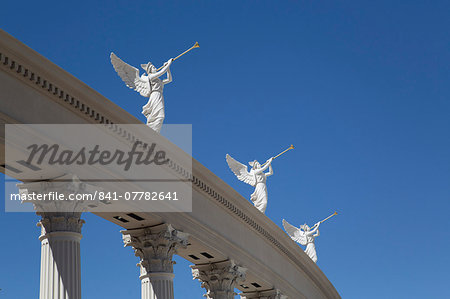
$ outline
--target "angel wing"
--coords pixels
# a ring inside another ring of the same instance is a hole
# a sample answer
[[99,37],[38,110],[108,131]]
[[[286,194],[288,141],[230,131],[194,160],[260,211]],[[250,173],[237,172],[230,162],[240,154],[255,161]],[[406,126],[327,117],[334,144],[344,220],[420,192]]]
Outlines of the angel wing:
[[304,232],[300,229],[290,224],[285,220],[283,218],[282,222],[285,230],[291,238],[293,240],[299,243],[304,246],[307,245],[307,240]]
[[227,153],[226,158],[226,160],[228,164],[229,167],[239,180],[244,182],[254,187],[256,185],[256,181],[255,176],[247,171],[247,166],[237,161],[229,155]]
[[140,78],[138,69],[128,64],[123,61],[112,52],[110,56],[112,64],[115,70],[121,78],[125,83],[127,87],[133,89],[141,94],[141,96],[148,97],[150,96],[151,88],[148,77],[143,74]]

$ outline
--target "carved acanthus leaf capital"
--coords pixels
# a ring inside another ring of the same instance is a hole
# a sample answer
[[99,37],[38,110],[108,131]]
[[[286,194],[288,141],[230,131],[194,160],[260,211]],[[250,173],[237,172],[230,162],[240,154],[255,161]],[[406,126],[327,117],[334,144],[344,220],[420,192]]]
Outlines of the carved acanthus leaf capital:
[[64,215],[64,213],[39,213],[42,218],[37,224],[38,227],[41,227],[41,236],[47,235],[48,233],[61,231],[68,232],[72,232],[81,233],[82,225],[86,222],[82,219],[80,219],[81,214],[77,217],[72,214],[68,214]]
[[173,262],[172,258],[179,247],[185,248],[188,243],[188,239],[189,235],[175,229],[169,224],[163,224],[152,227],[122,231],[124,246],[126,247],[130,246],[134,249],[135,253],[140,259],[141,273],[141,277],[145,276],[148,273],[158,272],[171,273],[173,272]]
[[53,179],[50,181],[41,181],[17,184],[20,196],[23,199],[22,202],[31,202],[38,215],[45,213],[64,213],[73,214],[76,218],[83,212],[87,210],[89,204],[92,203],[92,197],[88,196],[102,189],[101,188],[81,182],[76,175],[66,175]]
[[243,282],[245,279],[245,274],[247,269],[237,265],[233,260],[202,265],[197,265],[191,266],[193,278],[197,279],[201,282],[201,286],[207,290],[206,298],[234,298],[235,294],[234,289],[237,283]]
[[41,228],[41,237],[45,237],[48,233],[61,231],[81,233],[81,230],[84,220],[80,219],[82,212],[86,210],[91,201],[89,200],[77,200],[72,195],[79,194],[93,194],[98,188],[94,186],[86,184],[80,181],[77,176],[71,175],[66,175],[56,178],[50,181],[41,181],[17,184],[21,198],[25,198],[24,202],[31,202],[36,210],[36,214],[42,217],[37,225]]

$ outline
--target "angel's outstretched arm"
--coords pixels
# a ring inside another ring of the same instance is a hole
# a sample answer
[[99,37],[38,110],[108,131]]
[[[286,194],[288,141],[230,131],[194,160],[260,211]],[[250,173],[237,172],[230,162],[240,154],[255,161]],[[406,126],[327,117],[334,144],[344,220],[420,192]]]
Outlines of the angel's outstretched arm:
[[316,234],[312,235],[315,237],[316,237],[320,236],[320,232],[317,228],[317,230]]
[[318,231],[320,224],[320,222],[318,222],[315,226],[315,228],[308,232],[311,234],[316,233],[314,232]]
[[258,174],[262,172],[268,168],[270,166],[273,159],[274,158],[272,158],[268,160],[266,165],[263,167],[254,171],[256,172],[254,173]]
[[167,84],[171,82],[172,82],[172,77],[171,72],[169,67],[167,70],[167,78],[162,81],[164,83],[162,84]]
[[163,68],[159,71],[158,72],[149,74],[149,80],[151,80],[157,78],[158,78],[164,74],[168,69],[173,61],[172,57],[171,59],[168,60],[167,63],[164,64]]
[[269,172],[268,172],[264,175],[266,175],[266,177],[273,175],[273,170],[271,164],[269,164]]

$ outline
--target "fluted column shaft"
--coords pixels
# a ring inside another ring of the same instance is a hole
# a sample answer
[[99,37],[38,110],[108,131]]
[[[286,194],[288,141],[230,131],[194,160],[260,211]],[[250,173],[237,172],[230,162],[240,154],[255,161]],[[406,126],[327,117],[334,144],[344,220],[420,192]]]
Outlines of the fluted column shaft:
[[[40,299],[81,299],[81,275],[80,250],[81,230],[84,220],[80,219],[82,213],[88,203],[80,201],[30,200],[33,204],[37,214],[41,216],[41,219],[37,225],[41,228],[41,234],[39,238],[41,242]],[[81,183],[76,177],[66,176],[54,181],[37,182],[18,184],[20,193],[47,195],[52,192],[63,193],[67,199],[69,194],[78,193],[90,193],[92,186]]]
[[81,298],[81,278],[80,255],[80,242],[82,235],[79,233],[67,231],[68,232],[53,232],[40,236],[41,246],[41,262],[40,285],[40,299],[58,298],[59,299],[77,299]]
[[173,272],[173,255],[180,246],[187,247],[188,234],[176,230],[169,224],[156,225],[158,226],[122,231],[125,246],[132,246],[136,256],[140,257],[140,265],[141,295],[141,299],[174,299],[173,282],[174,275]]
[[145,299],[174,298],[173,283],[174,273],[150,273],[140,277],[141,281],[141,298]]

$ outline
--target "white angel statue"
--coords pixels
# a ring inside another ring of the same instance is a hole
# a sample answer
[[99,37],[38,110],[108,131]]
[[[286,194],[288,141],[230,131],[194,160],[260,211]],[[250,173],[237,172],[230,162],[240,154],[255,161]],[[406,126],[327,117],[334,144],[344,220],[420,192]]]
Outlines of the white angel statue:
[[[273,175],[273,170],[271,164],[273,157],[266,161],[265,165],[262,168],[258,161],[249,162],[249,164],[252,168],[248,173],[247,166],[237,161],[227,154],[226,159],[229,167],[237,177],[240,180],[254,187],[255,187],[255,191],[251,194],[251,200],[256,208],[264,214],[267,206],[268,198],[268,194],[266,185],[266,181],[267,177]],[[269,167],[269,172],[265,173],[264,171]]]
[[290,224],[285,220],[283,219],[282,223],[284,228],[288,234],[291,238],[293,240],[306,247],[305,252],[316,264],[317,260],[317,255],[315,246],[314,242],[315,238],[320,235],[319,228],[321,222],[316,223],[311,229],[306,223],[298,228]]
[[[141,66],[148,75],[143,74],[139,77],[139,70],[123,61],[113,53],[110,54],[111,62],[115,70],[128,87],[140,93],[140,95],[149,98],[148,103],[142,107],[143,109],[142,113],[147,117],[147,125],[155,131],[159,133],[161,129],[165,116],[163,90],[164,85],[172,82],[172,76],[170,70],[170,66],[174,59],[172,58],[165,63],[160,71],[157,71],[156,67],[150,62],[146,64],[141,64]],[[167,72],[167,78],[162,80],[158,78],[165,74]]]

